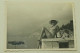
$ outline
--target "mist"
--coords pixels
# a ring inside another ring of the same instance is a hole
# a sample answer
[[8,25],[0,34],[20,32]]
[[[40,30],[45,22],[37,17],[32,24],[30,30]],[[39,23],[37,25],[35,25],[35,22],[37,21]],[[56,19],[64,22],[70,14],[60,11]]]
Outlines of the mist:
[[[47,2],[37,2],[31,1],[33,2],[27,1],[20,1],[22,2],[18,1],[9,1],[7,4],[7,22],[8,20],[7,24],[8,28],[7,26],[7,33],[8,41],[24,41],[25,43],[25,45],[21,46],[18,47],[21,48],[29,48],[27,49],[31,48],[34,49],[32,48],[37,48],[39,38],[40,38],[42,27],[49,27],[50,23],[49,25],[49,21],[53,19],[54,21],[54,19],[58,21],[58,25],[61,26],[64,24],[67,24],[71,19],[72,21],[73,17],[72,7],[71,3],[61,3]],[[8,45],[9,48],[13,47],[9,45]]]

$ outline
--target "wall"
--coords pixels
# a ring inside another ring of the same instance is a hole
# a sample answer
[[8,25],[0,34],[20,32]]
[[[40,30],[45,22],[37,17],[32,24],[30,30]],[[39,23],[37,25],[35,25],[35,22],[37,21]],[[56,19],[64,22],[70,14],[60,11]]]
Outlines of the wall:
[[[55,48],[53,49],[57,48],[55,49],[59,48],[59,42],[61,42],[61,41],[42,41],[42,49],[45,49],[43,48],[48,49]],[[75,41],[71,40],[67,42],[69,42],[69,48],[74,48],[74,42]],[[63,41],[62,42],[66,42],[67,41]]]

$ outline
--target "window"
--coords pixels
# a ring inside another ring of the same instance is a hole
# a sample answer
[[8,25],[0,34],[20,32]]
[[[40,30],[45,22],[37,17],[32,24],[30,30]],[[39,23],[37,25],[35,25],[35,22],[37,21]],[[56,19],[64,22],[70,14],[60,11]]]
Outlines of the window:
[[69,42],[60,42],[59,44],[59,48],[69,48]]

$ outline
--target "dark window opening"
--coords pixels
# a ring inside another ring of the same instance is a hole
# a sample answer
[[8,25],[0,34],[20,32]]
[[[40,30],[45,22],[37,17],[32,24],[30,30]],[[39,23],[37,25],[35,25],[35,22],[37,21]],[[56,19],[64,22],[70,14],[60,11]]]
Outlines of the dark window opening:
[[69,42],[60,42],[59,44],[59,48],[69,48]]

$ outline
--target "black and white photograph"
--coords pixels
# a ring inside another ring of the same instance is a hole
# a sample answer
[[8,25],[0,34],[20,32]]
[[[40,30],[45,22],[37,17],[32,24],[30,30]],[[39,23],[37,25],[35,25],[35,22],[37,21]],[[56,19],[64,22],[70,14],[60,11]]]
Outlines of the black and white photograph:
[[54,2],[41,1],[37,2],[39,1],[19,1],[15,0],[17,1],[7,1],[7,33],[6,37],[7,35],[6,39],[7,37],[6,44],[6,49],[45,49],[43,50],[48,49],[54,50],[57,49],[74,49],[75,47],[75,40],[74,25],[75,27],[74,22],[74,13],[73,15],[74,11],[73,13],[74,10],[73,3],[63,2],[62,3],[58,2],[57,3],[53,1]]

